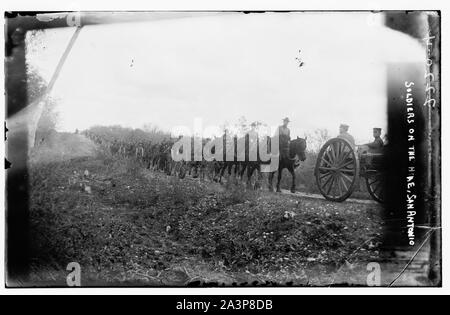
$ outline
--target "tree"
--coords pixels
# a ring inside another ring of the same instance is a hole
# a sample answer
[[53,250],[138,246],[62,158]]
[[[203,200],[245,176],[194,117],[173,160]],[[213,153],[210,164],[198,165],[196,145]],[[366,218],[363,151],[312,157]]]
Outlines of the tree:
[[58,116],[56,109],[57,104],[56,100],[48,95],[44,95],[47,89],[47,83],[38,72],[37,70],[31,67],[28,67],[27,72],[27,88],[28,100],[30,104],[37,101],[44,102],[45,104],[38,123],[35,137],[36,141],[35,142],[37,145],[42,143],[51,134],[56,131]]
[[313,133],[309,133],[305,136],[307,136],[308,147],[308,151],[318,153],[323,145],[331,138],[329,131],[326,129],[321,128],[319,129],[315,129]]

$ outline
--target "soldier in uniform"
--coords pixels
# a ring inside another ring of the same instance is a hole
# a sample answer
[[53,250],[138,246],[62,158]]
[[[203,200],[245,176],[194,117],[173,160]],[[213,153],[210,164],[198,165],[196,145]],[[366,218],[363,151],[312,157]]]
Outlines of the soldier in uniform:
[[255,162],[257,160],[258,140],[257,124],[258,123],[254,122],[250,125],[251,128],[246,135],[246,147],[248,151],[246,158],[247,161]]
[[373,167],[375,167],[377,159],[372,155],[367,153],[381,153],[383,152],[384,144],[383,140],[381,138],[381,128],[373,128],[373,133],[374,141],[372,142],[361,145],[359,148],[360,159],[361,165],[365,165]]
[[289,122],[291,121],[287,117],[283,119],[283,124],[277,128],[277,134],[279,138],[279,143],[280,153],[282,157],[284,157],[288,158],[289,156],[289,144],[291,139],[290,136],[290,130],[288,127]]
[[355,141],[353,137],[353,136],[348,133],[349,127],[349,126],[345,124],[341,124],[339,130],[339,135],[336,137],[347,140],[349,142],[353,149],[355,149]]
[[383,138],[384,140],[383,139],[384,146],[387,146],[388,144],[388,134],[385,134]]
[[381,153],[384,146],[384,143],[382,139],[381,138],[381,128],[373,128],[373,133],[374,141],[370,143],[365,144],[366,147],[367,145],[368,151],[368,152],[373,153]]

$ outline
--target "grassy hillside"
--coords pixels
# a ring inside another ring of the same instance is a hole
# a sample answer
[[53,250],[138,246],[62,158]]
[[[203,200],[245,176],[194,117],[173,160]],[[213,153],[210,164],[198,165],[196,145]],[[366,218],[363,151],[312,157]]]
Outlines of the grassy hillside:
[[[336,272],[349,264],[377,260],[381,228],[378,206],[347,203],[338,204],[320,200],[300,199],[262,191],[247,191],[240,185],[223,186],[188,178],[181,180],[156,172],[150,172],[133,160],[119,159],[95,150],[90,143],[78,137],[66,137],[62,135],[57,139],[65,139],[75,148],[55,157],[43,154],[50,151],[42,150],[30,168],[30,211],[33,257],[33,280],[46,285],[65,285],[66,267],[69,262],[78,262],[82,267],[82,285],[124,284],[143,285],[208,285],[269,284],[324,285],[335,282]],[[352,270],[355,284],[365,281],[357,268]]]

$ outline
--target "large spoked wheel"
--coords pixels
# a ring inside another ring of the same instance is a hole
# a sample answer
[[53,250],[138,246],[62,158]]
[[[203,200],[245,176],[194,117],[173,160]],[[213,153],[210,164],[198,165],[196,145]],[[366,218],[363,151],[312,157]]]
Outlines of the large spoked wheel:
[[385,186],[384,177],[382,173],[377,171],[373,171],[369,170],[370,171],[367,171],[365,176],[366,180],[366,186],[368,191],[374,200],[379,201],[377,202],[383,203],[385,200]]
[[316,165],[315,172],[316,182],[321,193],[327,200],[341,202],[347,199],[352,194],[357,182],[359,174],[359,162],[356,153],[352,148],[349,142],[343,139],[337,138],[333,138],[325,143],[319,153]]

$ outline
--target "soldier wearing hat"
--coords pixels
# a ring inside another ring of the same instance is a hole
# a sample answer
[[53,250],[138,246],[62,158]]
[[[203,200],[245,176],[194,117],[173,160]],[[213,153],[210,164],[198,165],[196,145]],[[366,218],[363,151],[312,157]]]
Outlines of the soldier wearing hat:
[[281,155],[285,157],[289,157],[289,144],[291,139],[290,134],[290,130],[288,127],[288,125],[290,121],[288,117],[287,117],[283,119],[283,124],[277,128],[277,134],[279,138],[279,144],[280,150]]
[[283,119],[283,123],[278,129],[278,134],[281,136],[285,136],[290,139],[290,129],[288,127],[289,122],[291,121],[287,117]]
[[368,147],[368,151],[371,153],[380,153],[382,150],[384,146],[384,143],[382,139],[381,138],[381,128],[373,128],[373,133],[374,141],[370,143],[364,144]]
[[257,122],[252,122],[250,126],[252,128],[246,133],[245,138],[246,150],[246,160],[249,161],[255,161],[257,160],[258,148],[258,134],[257,130],[258,124]]
[[339,130],[339,135],[336,137],[347,140],[351,145],[354,150],[355,148],[355,141],[352,135],[348,133],[349,127],[349,126],[345,124],[341,124]]

